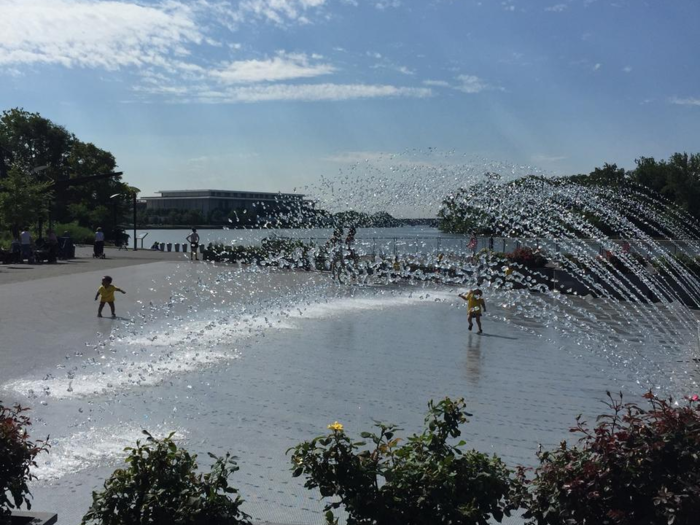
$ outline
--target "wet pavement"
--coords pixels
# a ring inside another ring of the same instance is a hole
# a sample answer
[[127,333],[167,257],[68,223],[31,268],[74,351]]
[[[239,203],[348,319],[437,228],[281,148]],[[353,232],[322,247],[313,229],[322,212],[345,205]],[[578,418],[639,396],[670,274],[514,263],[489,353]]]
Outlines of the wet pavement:
[[357,436],[378,420],[395,423],[410,433],[420,431],[428,400],[464,396],[471,417],[462,434],[469,447],[499,455],[510,465],[533,465],[538,444],[550,447],[570,437],[568,430],[579,413],[591,419],[603,410],[606,389],[636,396],[642,391],[628,371],[613,367],[602,355],[582,350],[569,336],[518,317],[505,300],[488,294],[483,336],[467,330],[463,302],[455,297],[460,290],[446,287],[338,287],[317,273],[247,269],[172,261],[111,269],[115,284],[129,293],[117,296],[118,319],[97,319],[94,298],[102,270],[1,286],[0,321],[0,397],[5,403],[17,401],[32,407],[33,437],[51,434],[52,453],[41,459],[33,488],[35,509],[58,512],[60,524],[76,525],[89,506],[91,494],[124,458],[123,447],[135,444],[143,428],[159,436],[175,430],[180,440],[206,464],[208,451],[219,454],[229,451],[238,457],[241,470],[231,478],[246,500],[243,509],[257,521],[310,525],[323,522],[318,495],[304,489],[302,479],[292,479],[286,449],[325,432],[327,423],[340,420],[349,434]]

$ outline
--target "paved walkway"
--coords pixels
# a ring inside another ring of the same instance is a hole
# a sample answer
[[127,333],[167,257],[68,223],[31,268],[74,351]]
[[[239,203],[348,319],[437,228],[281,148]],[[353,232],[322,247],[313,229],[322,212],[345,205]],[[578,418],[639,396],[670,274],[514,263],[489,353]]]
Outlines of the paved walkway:
[[105,248],[106,259],[96,259],[92,257],[92,246],[76,246],[76,258],[66,261],[60,261],[55,264],[18,264],[0,265],[0,285],[23,282],[32,280],[69,275],[79,273],[104,270],[161,261],[181,261],[189,259],[189,254],[143,250],[119,250],[115,248]]

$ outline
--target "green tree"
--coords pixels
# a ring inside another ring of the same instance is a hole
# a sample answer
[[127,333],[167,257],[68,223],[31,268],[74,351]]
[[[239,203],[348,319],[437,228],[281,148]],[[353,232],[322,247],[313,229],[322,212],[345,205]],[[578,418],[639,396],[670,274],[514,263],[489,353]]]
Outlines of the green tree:
[[37,182],[33,176],[25,172],[17,166],[13,166],[8,172],[7,176],[0,180],[0,224],[11,230],[14,236],[19,235],[19,229],[36,223],[47,218],[52,195],[50,182]]
[[[116,167],[116,160],[112,154],[89,143],[83,142],[63,127],[36,113],[31,113],[19,108],[3,111],[0,117],[0,180],[9,176],[9,167],[15,166],[31,176],[37,183],[54,182],[54,198],[50,211],[51,219],[64,223],[77,221],[84,227],[104,226],[107,236],[111,234],[113,220],[108,218],[112,216],[116,205],[118,218],[124,216],[130,207],[127,199],[109,199],[114,194],[128,194],[129,187],[115,178],[77,184],[70,182],[74,179],[113,172]],[[85,208],[94,212],[86,213]]]
[[632,180],[650,188],[669,199],[695,217],[700,219],[700,154],[675,153],[666,161],[657,161],[653,158],[642,157],[636,161],[637,167],[632,174]]

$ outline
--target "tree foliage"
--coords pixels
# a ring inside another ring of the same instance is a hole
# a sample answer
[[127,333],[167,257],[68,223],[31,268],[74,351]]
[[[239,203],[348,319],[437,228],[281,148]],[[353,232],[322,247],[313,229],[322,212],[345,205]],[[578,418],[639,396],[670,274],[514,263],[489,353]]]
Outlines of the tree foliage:
[[[695,218],[700,220],[700,154],[675,153],[667,161],[644,157],[636,160],[636,169],[626,170],[614,164],[605,164],[600,168],[595,168],[591,173],[547,179],[553,184],[566,184],[575,183],[583,186],[619,189],[632,189],[640,185],[647,188],[681,208]],[[445,198],[441,209],[438,214],[440,221],[440,230],[452,233],[467,233],[492,234],[492,224],[469,204],[471,200],[480,198],[480,192],[489,191],[489,185],[478,184],[468,188],[462,188]],[[599,217],[580,212],[588,221],[609,235],[614,234]],[[539,177],[528,176],[517,180],[511,184],[524,184]],[[637,224],[642,230],[647,227],[643,224]]]
[[44,441],[31,442],[27,430],[31,424],[29,419],[24,413],[29,410],[20,406],[4,407],[0,401],[0,524],[8,517],[11,509],[18,509],[25,504],[30,510],[31,504],[28,483],[36,477],[31,473],[31,467],[36,466],[35,459],[40,453],[49,449]]
[[229,485],[228,479],[238,468],[234,460],[228,453],[223,457],[210,456],[214,461],[210,473],[197,473],[197,457],[176,445],[172,434],[162,439],[156,439],[144,430],[147,439],[145,443],[137,442],[136,447],[125,449],[129,454],[126,460],[127,468],[117,469],[105,483],[103,492],[93,492],[93,503],[83,519],[82,525],[247,525],[249,516],[240,510],[242,500],[235,489]]
[[697,395],[678,406],[671,400],[662,400],[650,393],[645,395],[651,406],[647,411],[632,403],[622,404],[622,394],[617,400],[608,393],[610,413],[598,417],[597,425],[592,430],[577,417],[577,426],[571,431],[580,435],[579,446],[569,447],[565,441],[556,450],[537,453],[540,464],[529,479],[526,469],[520,468],[514,487],[514,503],[528,509],[525,515],[530,525],[582,525],[591,524],[628,525],[687,524],[696,523],[700,513],[700,409]]
[[509,510],[505,499],[509,489],[509,472],[500,459],[472,450],[463,452],[464,441],[452,445],[451,440],[460,436],[459,426],[467,421],[464,400],[453,401],[447,398],[437,404],[430,402],[424,432],[408,437],[405,444],[396,435],[397,428],[393,425],[377,424],[378,433],[364,432],[360,434],[367,442],[350,439],[339,422],[329,425],[330,434],[299,444],[293,449],[292,464],[294,477],[306,475],[306,488],[318,488],[322,496],[331,500],[325,505],[327,524],[338,524],[333,510],[343,507],[348,514],[347,525],[431,525],[438,524],[469,525],[473,524],[486,525],[491,517],[499,521]]
[[[31,113],[18,108],[3,111],[0,117],[0,180],[6,180],[15,168],[35,184],[53,183],[53,197],[49,211],[51,219],[63,223],[78,221],[80,225],[93,229],[100,225],[109,235],[113,226],[115,212],[119,219],[129,210],[129,200],[120,198],[110,199],[115,194],[129,194],[128,186],[115,178],[105,179],[78,184],[68,184],[72,179],[113,172],[116,167],[116,160],[112,154],[89,143],[83,142],[63,127],[36,113]],[[34,212],[32,224],[42,217],[43,209],[33,207],[38,203],[31,201],[17,201],[18,206]],[[6,228],[12,225],[4,221],[1,226]]]
[[39,182],[31,175],[27,173],[17,166],[13,166],[9,171],[6,177],[0,180],[0,223],[11,229],[14,235],[21,229],[35,223],[39,219],[44,219],[48,217],[48,212],[52,195],[51,191],[52,182]]

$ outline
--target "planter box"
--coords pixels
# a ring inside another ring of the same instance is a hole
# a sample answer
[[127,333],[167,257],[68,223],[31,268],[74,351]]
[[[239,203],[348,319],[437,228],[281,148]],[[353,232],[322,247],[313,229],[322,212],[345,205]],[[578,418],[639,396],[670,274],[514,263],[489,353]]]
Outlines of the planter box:
[[11,513],[10,524],[13,525],[53,525],[57,523],[57,514],[37,512],[17,511]]

